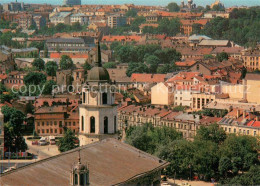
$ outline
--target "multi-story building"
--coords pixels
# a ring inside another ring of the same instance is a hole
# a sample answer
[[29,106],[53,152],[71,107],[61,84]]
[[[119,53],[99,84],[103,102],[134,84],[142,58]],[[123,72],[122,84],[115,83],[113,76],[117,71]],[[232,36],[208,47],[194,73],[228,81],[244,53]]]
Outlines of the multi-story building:
[[18,26],[22,28],[23,29],[28,29],[34,24],[33,15],[29,14],[24,14],[19,17],[19,21]]
[[81,0],[64,0],[63,3],[63,5],[68,6],[81,5]]
[[205,106],[211,102],[215,101],[216,97],[216,94],[202,93],[193,93],[191,97],[192,97],[192,109],[195,110],[200,110],[204,108],[204,106]]
[[258,49],[252,50],[246,50],[242,51],[242,58],[244,62],[244,65],[249,71],[260,70],[260,46]]
[[183,34],[190,36],[193,31],[193,26],[194,24],[198,24],[202,26],[200,26],[201,30],[207,23],[209,21],[205,19],[202,19],[198,20],[183,20],[179,21],[181,22],[181,32],[185,33]]
[[126,105],[128,106],[123,106],[118,109],[118,124],[121,129],[131,126],[135,126],[142,125],[147,123],[151,123],[155,127],[169,127],[174,128],[178,131],[182,133],[184,138],[192,140],[196,134],[197,130],[202,126],[207,126],[213,123],[215,123],[221,120],[221,118],[211,117],[202,117],[198,115],[189,114],[180,112],[175,112],[171,110],[163,108],[156,108],[152,106],[144,106]]
[[77,23],[77,21],[80,25],[84,25],[88,24],[89,18],[90,17],[82,13],[74,13],[76,14],[72,14],[70,17],[70,24]]
[[19,3],[21,2],[13,2],[9,3],[3,4],[3,10],[6,11],[14,11],[12,12],[23,11],[24,9],[24,4],[23,2]]
[[126,17],[122,15],[111,15],[109,16],[108,17],[108,26],[111,28],[118,28],[118,27],[126,25]]
[[79,127],[79,118],[78,107],[76,106],[72,108],[67,106],[63,106],[62,105],[58,106],[44,106],[35,111],[35,131],[38,135],[43,136],[60,136],[64,134],[64,128],[66,128],[71,129],[74,133],[78,133]]
[[34,23],[38,30],[39,30],[45,26],[46,26],[46,20],[43,16],[37,15],[38,16],[34,16],[33,19]]
[[4,156],[4,116],[1,111],[1,107],[0,110],[0,160],[2,160]]
[[50,14],[50,22],[54,25],[56,25],[60,23],[66,24],[70,24],[70,18],[71,12],[56,12],[52,14]]
[[17,89],[17,91],[20,87],[24,85],[24,77],[26,74],[22,72],[17,71],[13,71],[9,73],[6,78],[3,82],[3,83],[7,88],[12,89],[10,88]]
[[79,52],[83,53],[88,51],[89,47],[88,46],[83,38],[72,37],[70,38],[58,38],[48,39],[46,42],[47,48],[48,46],[48,51],[51,52],[55,51],[62,52]]

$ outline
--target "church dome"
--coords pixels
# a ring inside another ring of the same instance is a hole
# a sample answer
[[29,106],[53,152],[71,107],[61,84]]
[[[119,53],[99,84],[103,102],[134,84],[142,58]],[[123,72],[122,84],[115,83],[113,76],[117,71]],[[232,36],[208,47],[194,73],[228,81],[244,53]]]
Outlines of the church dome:
[[108,71],[103,67],[96,67],[96,66],[92,68],[89,73],[88,77],[88,81],[110,81],[110,77]]
[[106,68],[102,67],[101,58],[101,52],[99,42],[97,43],[97,47],[96,60],[95,65],[89,72],[87,81],[92,82],[96,82],[103,81],[108,82],[110,81],[110,77],[108,72]]

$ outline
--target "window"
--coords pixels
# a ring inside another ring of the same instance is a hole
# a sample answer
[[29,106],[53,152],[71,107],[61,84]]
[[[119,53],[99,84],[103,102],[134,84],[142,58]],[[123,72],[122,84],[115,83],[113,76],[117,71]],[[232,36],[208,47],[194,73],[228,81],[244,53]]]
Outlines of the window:
[[42,122],[42,126],[44,126],[44,122]]
[[231,128],[229,128],[229,134],[231,132]]
[[247,130],[247,135],[249,135],[249,130]]
[[234,133],[236,133],[236,129],[234,127]]
[[[117,123],[116,116],[114,116],[114,133],[116,133],[117,129]],[[140,119],[139,118],[139,120],[140,120]]]
[[95,133],[95,117],[91,116],[93,117],[90,117],[90,133]]
[[49,133],[49,129],[46,129],[46,133]]
[[57,121],[54,121],[54,125],[57,125]]
[[199,64],[197,64],[196,69],[199,70],[200,70],[200,68]]
[[44,129],[42,129],[42,133],[44,133]]
[[108,117],[104,117],[104,134],[107,134],[108,132]]
[[73,122],[73,126],[77,125],[75,124],[77,123]]
[[37,122],[37,125],[40,126],[40,122]]
[[[81,128],[83,132],[84,130],[84,116],[81,116]],[[75,123],[75,122],[74,121],[74,123]]]
[[102,102],[103,104],[107,104],[107,93],[102,93]]
[[50,133],[53,133],[53,129],[50,129]]
[[84,91],[83,94],[83,103],[85,103],[86,99],[85,95],[86,95]]
[[254,136],[256,136],[256,131],[254,131]]
[[57,133],[57,129],[55,129],[55,133]]

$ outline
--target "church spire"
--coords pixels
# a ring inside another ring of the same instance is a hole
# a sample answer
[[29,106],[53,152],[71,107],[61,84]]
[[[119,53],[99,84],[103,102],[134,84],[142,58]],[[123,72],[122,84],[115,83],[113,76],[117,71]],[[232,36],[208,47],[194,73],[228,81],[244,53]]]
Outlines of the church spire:
[[101,53],[100,44],[98,40],[96,47],[96,59],[95,66],[102,67],[101,58]]

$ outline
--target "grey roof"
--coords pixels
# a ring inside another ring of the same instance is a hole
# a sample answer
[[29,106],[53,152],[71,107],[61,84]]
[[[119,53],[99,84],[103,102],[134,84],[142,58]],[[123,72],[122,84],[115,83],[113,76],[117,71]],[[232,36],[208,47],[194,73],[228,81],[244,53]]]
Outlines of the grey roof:
[[201,40],[202,39],[211,40],[211,38],[205,35],[198,35],[194,34],[187,39],[189,40]]
[[45,42],[50,43],[71,43],[80,44],[84,44],[84,42],[85,44],[84,39],[75,37],[76,38],[72,37],[70,38],[55,38],[49,39]]
[[109,185],[125,185],[133,180],[162,169],[166,167],[168,163],[156,157],[141,151],[127,144],[121,142],[115,139],[107,139],[102,141],[93,143],[49,158],[24,166],[1,175],[0,185],[21,185],[19,186],[32,185],[36,186],[45,185],[70,185],[70,173],[73,165],[78,162],[78,150],[80,149],[81,164],[88,164],[89,170],[90,185],[100,185],[104,186]]
[[64,18],[70,15],[72,13],[68,12],[58,12],[51,17],[52,18]]
[[182,113],[184,114],[181,114],[175,117],[176,120],[189,121],[199,122],[200,120],[200,119],[199,115],[195,115],[186,113]]

